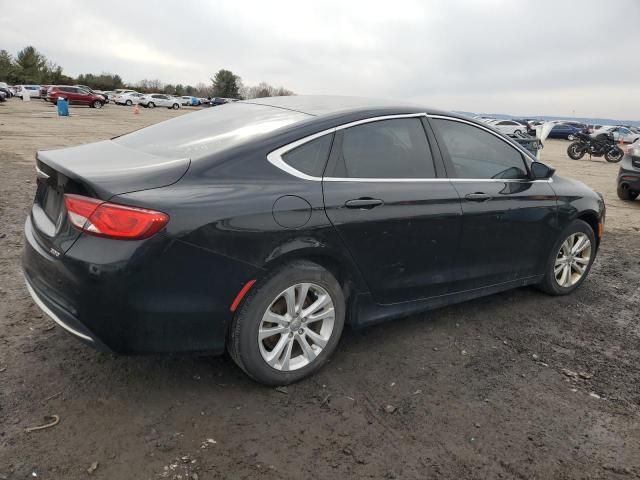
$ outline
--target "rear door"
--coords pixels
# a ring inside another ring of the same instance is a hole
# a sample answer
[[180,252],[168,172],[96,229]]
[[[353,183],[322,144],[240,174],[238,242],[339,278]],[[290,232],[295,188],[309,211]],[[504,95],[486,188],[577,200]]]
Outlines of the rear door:
[[458,194],[444,174],[439,154],[433,155],[427,135],[432,135],[421,116],[409,115],[372,119],[337,131],[323,181],[324,198],[326,212],[365,278],[375,302],[386,304],[442,295],[448,292],[461,224],[461,209]]
[[530,180],[528,166],[523,153],[500,135],[473,123],[446,117],[430,118],[449,176],[461,198],[463,214],[462,233],[454,267],[454,290],[459,292],[534,276],[544,272],[544,263],[556,238],[556,197],[549,180]]

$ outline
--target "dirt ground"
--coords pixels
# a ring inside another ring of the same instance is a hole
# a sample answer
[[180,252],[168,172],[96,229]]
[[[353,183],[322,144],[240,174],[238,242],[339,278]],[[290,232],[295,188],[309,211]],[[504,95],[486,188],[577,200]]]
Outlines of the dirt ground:
[[[561,174],[578,178],[604,194],[609,212],[603,246],[587,282],[571,296],[553,299],[529,287],[357,332],[347,330],[332,361],[318,375],[285,389],[270,389],[251,382],[227,357],[113,357],[82,345],[39,312],[24,287],[19,265],[23,225],[35,188],[34,151],[104,139],[187,112],[156,109],[135,115],[130,108],[110,105],[100,110],[72,106],[72,118],[56,118],[53,108],[39,101],[24,103],[13,99],[0,107],[0,479],[229,479],[370,478],[374,479],[473,478],[559,479],[570,478],[640,478],[640,201],[624,204],[614,195],[617,167],[600,159],[573,161],[566,156],[567,141],[548,141],[541,157]],[[27,434],[25,428],[43,424],[48,415],[59,415],[59,425]]]

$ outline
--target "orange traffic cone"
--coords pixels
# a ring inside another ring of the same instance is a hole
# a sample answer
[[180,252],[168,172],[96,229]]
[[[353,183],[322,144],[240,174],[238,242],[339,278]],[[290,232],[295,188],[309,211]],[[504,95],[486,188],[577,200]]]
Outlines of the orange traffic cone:
[[133,113],[135,114],[139,114],[140,112],[139,106],[136,104],[133,109]]

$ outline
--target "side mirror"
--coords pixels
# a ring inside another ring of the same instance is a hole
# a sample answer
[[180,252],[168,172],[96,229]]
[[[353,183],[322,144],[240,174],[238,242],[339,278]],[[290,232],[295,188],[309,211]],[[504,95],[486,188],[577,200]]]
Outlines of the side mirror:
[[552,177],[556,170],[552,168],[543,163],[535,161],[531,165],[531,176],[533,180],[537,180],[548,179]]

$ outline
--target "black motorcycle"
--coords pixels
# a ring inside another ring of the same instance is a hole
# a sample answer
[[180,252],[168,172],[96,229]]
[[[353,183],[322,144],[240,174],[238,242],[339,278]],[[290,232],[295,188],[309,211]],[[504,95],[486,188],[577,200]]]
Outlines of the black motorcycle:
[[567,150],[567,154],[571,159],[578,160],[582,158],[588,152],[590,156],[597,157],[604,156],[607,162],[615,163],[620,161],[624,157],[624,152],[621,148],[617,146],[612,133],[603,133],[596,136],[595,138],[586,133],[579,132],[574,136],[578,139],[570,144]]

